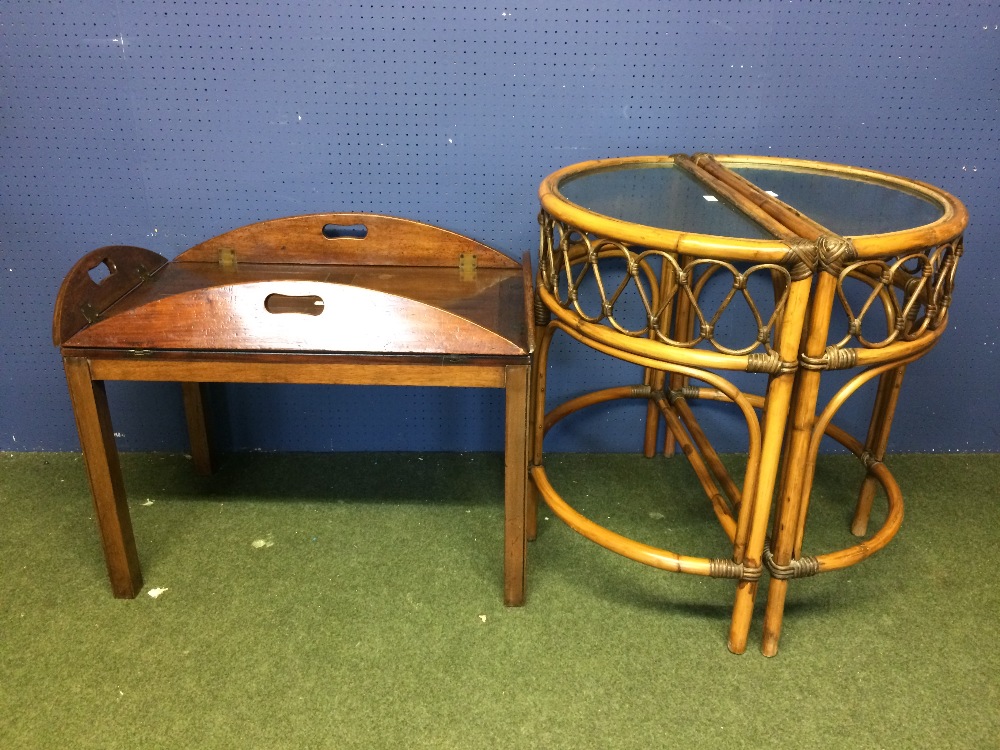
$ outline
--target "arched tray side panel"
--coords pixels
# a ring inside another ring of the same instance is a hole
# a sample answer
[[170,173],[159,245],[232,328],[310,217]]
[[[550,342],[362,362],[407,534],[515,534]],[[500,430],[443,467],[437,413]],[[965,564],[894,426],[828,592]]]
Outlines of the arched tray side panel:
[[112,305],[145,281],[152,274],[167,263],[167,259],[154,252],[139,247],[115,245],[98,248],[85,255],[71,268],[61,285],[55,304],[53,320],[53,343],[58,346],[66,342],[71,336],[95,321]]
[[462,255],[475,255],[477,267],[517,269],[519,264],[499,251],[459,234],[437,227],[408,219],[366,213],[330,213],[289,217],[260,222],[236,229],[194,246],[177,257],[176,261],[256,263],[280,263],[457,267]]
[[514,356],[525,355],[525,350],[502,336],[460,316],[417,301],[382,292],[347,285],[306,281],[284,281],[233,284],[189,291],[153,301],[111,317],[81,331],[66,342],[66,346],[88,348],[174,350],[428,354]]

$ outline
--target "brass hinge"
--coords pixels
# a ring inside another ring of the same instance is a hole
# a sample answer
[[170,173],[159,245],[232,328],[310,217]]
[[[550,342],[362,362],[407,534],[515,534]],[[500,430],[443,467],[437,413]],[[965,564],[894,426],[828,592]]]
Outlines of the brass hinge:
[[477,256],[473,253],[460,253],[458,266],[460,279],[464,281],[470,281],[476,279],[477,263]]
[[89,302],[86,302],[81,305],[81,312],[89,324],[93,324],[97,322],[100,316],[100,312],[93,307]]
[[228,247],[219,248],[218,255],[219,266],[231,268],[237,266],[237,258],[235,249]]

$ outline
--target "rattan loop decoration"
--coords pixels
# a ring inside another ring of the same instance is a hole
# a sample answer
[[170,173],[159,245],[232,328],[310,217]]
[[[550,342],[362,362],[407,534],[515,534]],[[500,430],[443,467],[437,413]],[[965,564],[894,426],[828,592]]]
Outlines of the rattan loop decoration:
[[[690,349],[705,346],[725,355],[743,356],[755,353],[763,356],[754,360],[767,372],[787,371],[788,364],[774,361],[773,336],[786,304],[793,271],[781,263],[759,263],[741,269],[729,262],[707,258],[682,259],[675,253],[661,249],[637,247],[621,241],[598,237],[554,219],[544,211],[539,216],[543,232],[539,258],[540,282],[562,307],[589,323],[606,325],[618,333],[632,337],[650,338],[666,345]],[[741,298],[754,323],[750,333],[735,346],[719,341],[720,323],[731,309],[737,297]],[[689,305],[694,323],[693,336],[675,337],[661,323],[670,318],[670,307],[681,297]],[[706,309],[703,295],[708,283],[715,275],[724,273],[732,276],[728,292],[713,311]],[[773,302],[768,298],[766,306],[750,292],[749,280],[760,274],[769,279]],[[640,305],[639,312],[630,317],[621,309],[627,297],[630,305]],[[616,283],[611,265],[613,261],[624,262],[624,269]],[[801,244],[801,251],[808,254],[814,243]],[[770,310],[765,319],[764,309]]]
[[[843,348],[854,340],[865,349],[881,349],[898,342],[912,342],[939,328],[946,319],[951,300],[957,263],[962,253],[961,237],[950,242],[921,252],[912,252],[895,258],[857,261],[844,266],[838,273],[837,298],[847,320],[847,330],[833,346]],[[871,328],[884,327],[885,337],[875,338],[867,331]],[[857,289],[868,288],[863,301],[857,308]],[[875,317],[880,326],[866,326],[866,320]]]

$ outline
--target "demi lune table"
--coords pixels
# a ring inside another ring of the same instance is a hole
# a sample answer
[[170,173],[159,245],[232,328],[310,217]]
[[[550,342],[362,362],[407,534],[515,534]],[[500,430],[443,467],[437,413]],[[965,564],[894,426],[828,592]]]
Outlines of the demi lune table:
[[[756,592],[765,572],[769,575],[762,648],[766,655],[776,654],[789,580],[851,566],[886,546],[901,526],[903,507],[899,486],[883,462],[905,367],[931,349],[946,329],[956,266],[968,213],[956,198],[927,184],[870,170],[811,161],[747,156],[697,154],[607,159],[565,167],[541,184],[541,243],[535,295],[536,335],[531,479],[543,500],[577,532],[614,552],[664,570],[736,580],[736,591],[727,646],[737,654],[746,648]],[[715,557],[686,555],[631,539],[584,516],[552,485],[544,466],[543,435],[566,416],[590,406],[624,398],[647,400],[644,455],[684,450],[731,545],[731,554]],[[824,436],[838,441],[860,459],[866,470],[851,528],[864,540],[840,550],[806,556],[802,550],[815,463]],[[566,374],[548,365],[550,344],[556,330],[610,357],[641,366],[637,382],[575,396],[546,413],[546,382]],[[701,400],[731,403],[746,423],[746,467],[740,483],[731,476],[691,407]],[[860,387],[876,381],[868,433],[859,439],[833,423],[833,417]],[[888,503],[884,522],[871,534],[866,531],[877,486],[882,486]]]
[[172,261],[139,247],[113,246],[96,249],[79,260],[65,278],[56,302],[53,337],[61,350],[113,595],[131,599],[142,589],[142,578],[104,384],[108,380],[175,381],[182,384],[194,468],[208,474],[214,464],[205,414],[205,383],[220,382],[448,386],[504,389],[505,395],[505,455],[504,602],[517,606],[524,602],[529,370],[532,339],[530,264],[526,256],[520,263],[487,246],[453,232],[419,222],[375,214],[341,213],[299,216],[256,223],[226,233],[188,249]]

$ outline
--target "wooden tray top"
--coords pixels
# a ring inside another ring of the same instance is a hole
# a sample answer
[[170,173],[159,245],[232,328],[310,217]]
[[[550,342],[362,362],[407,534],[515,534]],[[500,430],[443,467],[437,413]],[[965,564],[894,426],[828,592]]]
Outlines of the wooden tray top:
[[[57,300],[53,337],[65,349],[221,352],[413,354],[503,357],[527,357],[530,350],[529,314],[530,264],[517,262],[487,246],[457,234],[418,222],[371,214],[319,214],[267,221],[237,229],[191,248],[170,262],[152,251],[126,246],[101,247],[82,258],[66,277]],[[95,282],[95,269],[106,276]]]

